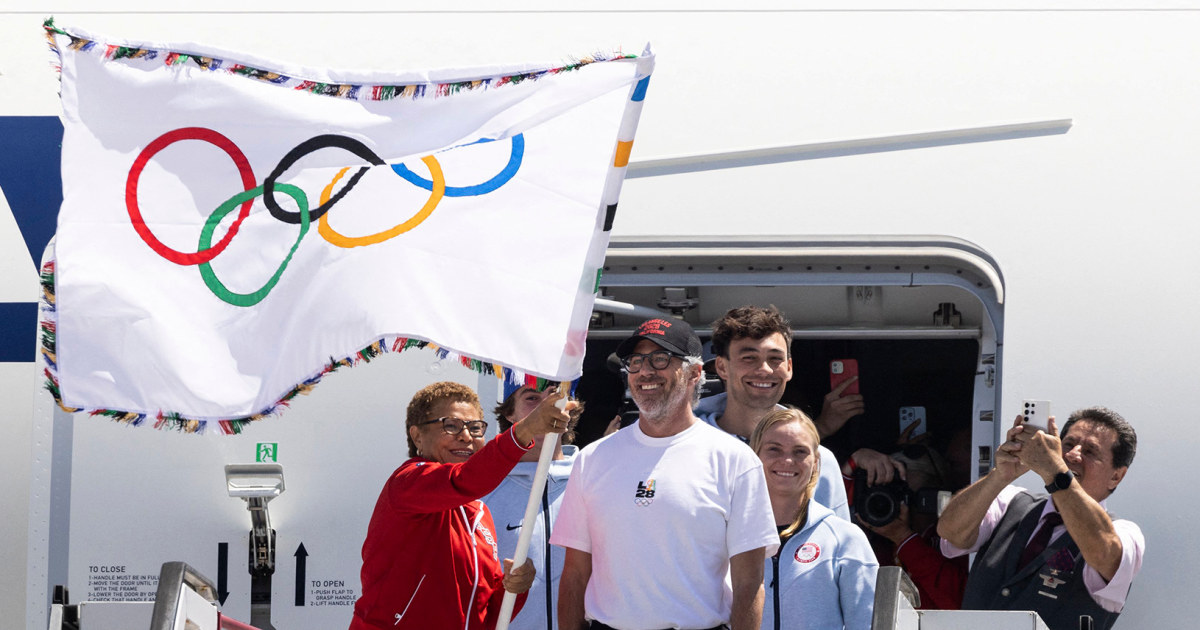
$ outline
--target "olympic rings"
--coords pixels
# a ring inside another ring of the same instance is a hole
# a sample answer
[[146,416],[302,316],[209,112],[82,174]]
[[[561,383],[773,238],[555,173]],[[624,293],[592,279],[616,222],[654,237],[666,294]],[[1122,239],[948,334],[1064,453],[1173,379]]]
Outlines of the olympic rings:
[[[319,217],[318,231],[327,241],[336,246],[346,248],[371,245],[386,241],[412,229],[428,218],[441,200],[446,189],[444,176],[439,162],[432,155],[421,158],[429,169],[432,180],[431,194],[424,206],[414,215],[407,220],[387,230],[371,235],[356,237],[347,237],[337,232],[328,224],[328,215],[324,214]],[[342,169],[322,192],[320,200],[323,205],[327,202],[333,187],[348,169]]]
[[[383,160],[360,141],[344,136],[326,134],[311,138],[299,144],[286,154],[264,181],[263,186],[263,202],[274,217],[282,222],[296,224],[302,220],[294,213],[283,210],[275,200],[274,190],[278,177],[305,155],[327,147],[341,148],[352,153],[375,166],[386,165]],[[343,188],[331,198],[322,202],[318,207],[310,212],[309,221],[320,218],[350,190],[370,167],[360,167]]]
[[[201,263],[199,267],[201,275],[207,287],[220,299],[232,305],[246,307],[255,305],[263,299],[275,286],[310,227],[307,197],[300,188],[288,184],[278,183],[279,190],[294,199],[299,208],[300,231],[295,242],[283,261],[269,280],[259,289],[250,293],[242,294],[231,291],[217,278],[209,262]],[[217,208],[205,223],[200,236],[200,247],[206,249],[219,222],[239,203],[250,202],[256,197],[263,194],[265,186],[259,186],[233,196]]]
[[[378,244],[414,229],[429,217],[444,197],[459,197],[483,195],[496,190],[511,180],[523,163],[525,142],[522,133],[512,137],[509,161],[501,171],[485,182],[472,186],[447,187],[441,165],[432,154],[421,158],[430,171],[428,179],[419,176],[402,164],[391,165],[392,170],[403,179],[430,192],[430,196],[420,210],[402,223],[375,234],[353,237],[340,234],[329,225],[326,213],[344,197],[373,166],[384,166],[385,162],[361,141],[345,136],[330,134],[319,135],[302,142],[289,151],[259,186],[248,159],[229,138],[209,128],[185,127],[164,133],[146,146],[133,162],[126,180],[126,206],[134,229],[150,248],[168,261],[181,265],[198,265],[203,281],[216,297],[232,305],[246,307],[259,303],[277,284],[315,219],[318,223],[318,232],[332,245],[347,248]],[[233,160],[244,189],[219,205],[202,227],[197,252],[180,252],[162,243],[144,221],[138,201],[138,189],[141,175],[151,158],[168,146],[182,140],[202,140],[222,150]],[[251,211],[254,200],[259,195],[272,216],[284,223],[299,224],[300,230],[295,243],[269,280],[258,290],[244,294],[231,291],[218,279],[210,262],[226,249]],[[307,195],[297,186],[278,182],[279,177],[306,155],[324,148],[342,148],[369,163],[359,167],[335,195],[334,188],[352,167],[342,168],[320,194],[318,207],[310,209]],[[240,211],[224,236],[216,244],[212,243],[213,234],[222,220],[240,206]],[[275,199],[276,189],[292,198],[298,207],[296,212],[284,210]],[[470,144],[493,142],[487,138]]]
[[256,185],[256,179],[247,158],[233,142],[223,135],[210,129],[197,127],[188,127],[171,130],[152,141],[136,158],[127,176],[126,189],[126,206],[134,229],[152,250],[164,258],[179,265],[191,265],[209,262],[226,248],[236,234],[241,224],[249,215],[253,201],[248,198],[242,205],[241,210],[226,234],[215,246],[192,253],[179,252],[162,243],[144,222],[138,203],[138,187],[140,176],[149,160],[161,150],[178,141],[191,139],[205,141],[223,150],[233,161],[239,173],[244,189],[250,189]]
[[[450,197],[476,196],[492,192],[509,181],[519,169],[523,161],[524,145],[523,134],[517,134],[511,138],[511,150],[509,162],[498,174],[483,183],[472,186],[453,186],[445,187],[445,196]],[[422,188],[432,191],[434,184],[430,180],[420,177],[401,163],[391,167],[396,174],[413,184]],[[494,141],[489,139],[485,139],[471,144],[480,144]]]

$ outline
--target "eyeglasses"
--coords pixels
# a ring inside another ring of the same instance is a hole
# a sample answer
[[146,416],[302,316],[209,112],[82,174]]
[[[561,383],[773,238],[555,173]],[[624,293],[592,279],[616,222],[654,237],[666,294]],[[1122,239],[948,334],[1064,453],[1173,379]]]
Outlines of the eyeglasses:
[[443,417],[429,420],[420,424],[420,426],[441,422],[444,433],[454,436],[458,435],[465,427],[471,437],[483,437],[487,429],[488,423],[482,420],[469,420],[465,421],[451,417]]
[[647,359],[651,367],[657,370],[662,370],[668,367],[672,358],[680,356],[665,350],[660,350],[646,354],[632,354],[620,360],[622,364],[629,374],[633,374],[638,373],[642,368]]

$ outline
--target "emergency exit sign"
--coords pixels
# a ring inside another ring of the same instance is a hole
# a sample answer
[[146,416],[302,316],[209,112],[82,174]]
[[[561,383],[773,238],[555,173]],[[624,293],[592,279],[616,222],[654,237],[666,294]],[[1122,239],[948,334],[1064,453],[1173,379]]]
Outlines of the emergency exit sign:
[[278,462],[278,443],[258,443],[256,450],[256,462]]

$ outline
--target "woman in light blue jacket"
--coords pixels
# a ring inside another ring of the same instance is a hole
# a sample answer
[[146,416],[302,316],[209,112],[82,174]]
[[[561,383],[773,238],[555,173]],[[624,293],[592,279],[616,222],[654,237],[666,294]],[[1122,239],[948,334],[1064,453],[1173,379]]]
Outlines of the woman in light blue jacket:
[[772,505],[782,544],[777,555],[766,560],[764,576],[766,594],[762,628],[766,630],[821,629],[870,630],[878,563],[865,535],[857,526],[833,515],[832,511],[811,499],[819,476],[819,433],[810,418],[796,408],[771,411],[761,420],[751,437],[750,444],[762,461]]

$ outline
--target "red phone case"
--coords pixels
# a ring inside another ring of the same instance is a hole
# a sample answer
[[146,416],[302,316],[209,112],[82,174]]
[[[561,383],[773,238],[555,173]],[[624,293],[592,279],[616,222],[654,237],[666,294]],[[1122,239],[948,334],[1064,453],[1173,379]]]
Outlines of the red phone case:
[[[835,389],[845,381],[859,375],[857,360],[853,359],[839,359],[830,362],[830,376],[831,390]],[[842,395],[855,395],[860,393],[859,386],[861,382],[856,380],[847,387],[842,393]],[[840,363],[841,369],[837,369]]]

